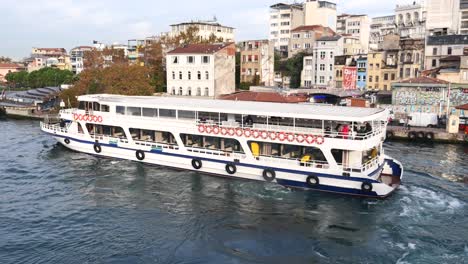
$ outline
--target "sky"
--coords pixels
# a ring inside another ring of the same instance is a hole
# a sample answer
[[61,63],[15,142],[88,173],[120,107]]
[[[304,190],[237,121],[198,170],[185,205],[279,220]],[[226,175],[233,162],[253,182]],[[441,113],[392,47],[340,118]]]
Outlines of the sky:
[[[93,40],[108,44],[117,43],[126,44],[128,39],[141,38],[170,30],[170,24],[195,20],[208,20],[216,16],[221,24],[236,28],[236,40],[268,38],[268,30],[269,6],[281,1],[275,0],[238,0],[234,1],[212,0],[174,0],[170,1],[148,0],[13,0],[0,0],[0,30],[2,38],[0,45],[0,56],[7,56],[16,59],[21,59],[29,55],[32,47],[52,47],[69,49],[82,45],[91,45]],[[410,3],[414,0],[337,0],[338,8],[338,13],[367,14],[371,17],[382,15],[392,14],[396,4]],[[281,2],[289,3],[294,2],[286,0]]]

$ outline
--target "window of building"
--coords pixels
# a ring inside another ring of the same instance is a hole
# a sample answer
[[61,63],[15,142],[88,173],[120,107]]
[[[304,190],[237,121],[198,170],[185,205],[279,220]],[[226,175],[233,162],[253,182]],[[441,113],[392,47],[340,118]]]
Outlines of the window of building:
[[200,80],[202,79],[201,73],[199,70],[197,73],[197,79]]
[[392,73],[391,76],[391,80],[395,80],[396,78],[396,77],[395,73]]
[[327,52],[324,51],[320,52],[320,57],[321,59],[325,59],[326,55],[326,53]]
[[183,88],[181,87],[180,86],[178,94],[179,96],[183,95]]
[[432,67],[436,67],[437,65],[437,61],[438,60],[434,59],[432,61]]
[[325,71],[325,64],[320,64],[320,69],[321,71]]
[[370,63],[372,64],[369,64],[369,69],[371,69],[372,71],[374,64]]
[[329,67],[330,71],[333,71],[333,64],[330,64]]
[[400,74],[399,72],[400,78],[401,80],[404,76],[403,75],[404,69],[402,68],[400,68]]
[[410,68],[406,68],[408,69],[405,69],[405,77],[410,77],[411,73],[411,69]]
[[448,55],[452,55],[452,47],[448,47],[447,52]]
[[191,71],[189,71],[188,74],[188,80],[191,80]]
[[376,69],[380,69],[380,64],[378,62],[376,65]]
[[187,56],[187,63],[190,64],[194,64],[195,62],[195,57],[193,56]]
[[387,81],[388,81],[388,77],[389,77],[388,73],[385,73],[384,76],[384,80]]
[[437,50],[438,52],[437,48],[433,48],[433,54],[434,56],[437,55]]
[[179,79],[182,80],[183,78],[183,74],[181,70],[179,73]]
[[201,96],[201,88],[199,87],[198,86],[196,96]]
[[379,81],[379,76],[376,76],[375,79],[376,83],[380,82]]
[[207,71],[206,70],[205,75],[206,80],[209,80],[209,72]]
[[192,90],[190,86],[187,91],[187,95],[190,96],[192,96]]
[[179,60],[178,61],[178,56],[173,56],[172,59],[173,64],[178,64]]
[[204,94],[205,96],[209,96],[209,89],[207,86],[205,89],[205,93]]
[[384,90],[387,91],[388,90],[388,86],[386,85],[384,85]]
[[373,76],[369,76],[369,82],[373,82]]
[[295,33],[292,35],[294,39],[296,39],[300,38],[300,34],[299,33]]
[[305,43],[304,46],[305,49],[307,49],[311,48],[311,43]]
[[208,56],[202,56],[202,63],[205,64],[209,64],[210,62],[210,57]]
[[324,76],[320,76],[320,83],[323,84],[325,83],[325,77]]
[[330,52],[330,58],[333,59],[334,57],[334,53],[332,52]]
[[173,70],[172,75],[172,79],[175,80],[176,78],[176,74]]

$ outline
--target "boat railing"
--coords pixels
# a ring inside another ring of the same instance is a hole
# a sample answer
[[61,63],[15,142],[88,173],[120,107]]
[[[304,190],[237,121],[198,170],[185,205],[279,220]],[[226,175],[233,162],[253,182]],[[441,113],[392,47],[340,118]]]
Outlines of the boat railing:
[[374,168],[379,165],[379,159],[380,158],[376,157],[364,163],[365,164],[357,165],[339,164],[337,164],[343,168],[343,172],[346,173],[354,172],[355,173],[362,173]]
[[110,144],[119,142],[122,143],[129,143],[128,139],[125,137],[114,137],[107,135],[92,133],[90,133],[91,138],[94,140],[98,140],[106,142],[109,142]]
[[324,129],[320,128],[289,126],[279,125],[261,124],[255,123],[251,125],[243,124],[236,122],[232,121],[216,122],[212,120],[206,120],[204,121],[199,121],[195,122],[195,126],[207,126],[230,129],[242,129],[244,136],[246,130],[263,132],[264,131],[269,133],[274,132],[278,133],[297,134],[301,134],[305,136],[320,136],[328,138],[344,139],[355,140],[366,140],[378,136],[382,135],[385,129],[385,125],[376,126],[370,131],[364,132],[360,132],[352,131],[348,132],[328,131]]
[[67,108],[69,109],[64,109],[60,110],[60,113],[63,114],[72,114],[76,113],[78,109],[74,108]]
[[175,144],[163,143],[159,143],[151,141],[148,141],[134,140],[134,143],[137,145],[149,147],[151,147],[152,150],[164,149],[179,150],[179,147]]
[[49,124],[45,122],[41,122],[41,128],[47,130],[54,131],[52,132],[68,133],[68,130],[66,126],[64,127],[63,127],[59,124]]
[[216,150],[205,148],[201,148],[187,147],[187,151],[194,153],[205,154],[211,155],[218,156],[228,157],[236,159],[245,159],[246,157],[245,153],[241,152],[232,151]]

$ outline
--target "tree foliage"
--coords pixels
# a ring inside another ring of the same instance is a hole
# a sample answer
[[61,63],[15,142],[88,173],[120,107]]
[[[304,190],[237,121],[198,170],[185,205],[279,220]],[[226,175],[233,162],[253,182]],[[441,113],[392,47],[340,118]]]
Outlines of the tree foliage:
[[281,60],[280,57],[275,54],[275,71],[281,72],[282,76],[290,76],[290,88],[299,88],[301,84],[301,72],[303,68],[303,58],[308,54],[300,52],[291,58],[285,60]]
[[105,49],[101,50],[94,49],[89,51],[84,51],[84,58],[83,65],[85,69],[91,69],[102,68],[107,67],[114,64],[124,64],[128,63],[128,59],[126,58],[124,50],[120,49],[115,49],[106,47]]
[[66,102],[70,102],[76,107],[76,96],[87,94],[110,94],[133,95],[152,95],[154,92],[154,88],[151,84],[151,76],[150,71],[148,68],[137,65],[118,64],[114,64],[108,67],[102,68],[88,69],[82,72],[79,79],[72,88],[66,90],[61,94],[61,98]]
[[71,84],[74,79],[73,73],[68,70],[62,70],[55,68],[47,67],[36,71],[29,73],[25,71],[13,72],[8,73],[5,77],[8,83],[9,87],[14,88],[40,88],[50,86],[59,86],[62,84]]

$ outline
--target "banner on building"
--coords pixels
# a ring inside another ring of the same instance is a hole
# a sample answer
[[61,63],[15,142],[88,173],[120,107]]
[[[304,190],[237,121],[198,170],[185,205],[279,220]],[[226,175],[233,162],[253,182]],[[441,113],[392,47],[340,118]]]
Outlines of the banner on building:
[[343,74],[343,89],[346,90],[354,90],[356,89],[357,79],[357,68],[355,67],[344,67]]

